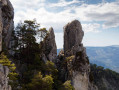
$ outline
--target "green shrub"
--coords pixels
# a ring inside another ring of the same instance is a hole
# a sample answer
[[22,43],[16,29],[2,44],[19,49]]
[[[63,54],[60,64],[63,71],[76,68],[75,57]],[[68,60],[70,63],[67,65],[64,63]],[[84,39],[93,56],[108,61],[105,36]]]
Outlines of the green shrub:
[[72,81],[68,80],[66,81],[65,81],[61,88],[58,90],[75,90],[73,86],[72,87],[71,82]]
[[45,69],[46,67],[46,72],[49,74],[56,75],[58,71],[55,67],[55,64],[53,62],[49,61],[46,62],[46,66]]
[[50,75],[45,75],[47,76],[43,77],[40,71],[38,74],[33,77],[35,78],[33,78],[31,83],[28,84],[28,90],[52,90],[52,84],[54,83],[53,80],[52,76]]
[[13,89],[16,88],[17,84],[18,84],[17,79],[18,74],[15,72],[16,66],[15,68],[15,64],[10,61],[7,57],[6,54],[5,56],[3,52],[0,56],[0,64],[4,65],[2,66],[7,66],[9,68],[9,72],[8,76],[10,80],[9,81],[10,86],[11,85]]

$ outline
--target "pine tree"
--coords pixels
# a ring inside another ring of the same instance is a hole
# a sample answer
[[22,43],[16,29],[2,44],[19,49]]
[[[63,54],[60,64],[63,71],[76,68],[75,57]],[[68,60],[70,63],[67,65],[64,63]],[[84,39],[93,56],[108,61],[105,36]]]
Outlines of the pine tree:
[[15,35],[17,39],[16,42],[17,40],[16,46],[15,44],[16,48],[15,50],[18,52],[15,54],[18,54],[20,60],[22,60],[22,62],[30,64],[31,63],[33,63],[33,59],[35,58],[35,54],[39,52],[39,45],[36,41],[36,37],[34,36],[36,36],[38,31],[39,31],[40,24],[37,23],[36,20],[31,21],[29,20],[25,20],[24,23],[20,22],[17,26],[15,30]]

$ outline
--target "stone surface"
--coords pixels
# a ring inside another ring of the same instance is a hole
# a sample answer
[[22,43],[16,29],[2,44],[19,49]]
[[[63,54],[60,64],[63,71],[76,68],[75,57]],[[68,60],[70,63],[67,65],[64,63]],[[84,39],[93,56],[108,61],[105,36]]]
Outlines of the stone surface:
[[43,46],[42,44],[43,48],[43,50],[42,59],[46,62],[48,60],[53,61],[51,62],[55,62],[55,61],[57,57],[57,46],[56,45],[54,31],[52,27],[51,27],[48,32],[46,37],[45,38],[43,42]]
[[0,51],[2,51],[2,45],[3,41],[5,46],[6,46],[7,49],[9,46],[10,40],[12,32],[12,31],[14,28],[14,20],[13,22],[14,14],[14,10],[12,6],[12,5],[9,0],[1,0],[0,3]]
[[79,21],[77,20],[76,20],[72,21],[73,22],[67,24],[64,28],[64,50],[65,58],[67,63],[66,64],[67,66],[68,67],[64,68],[68,70],[64,70],[68,72],[64,75],[66,80],[68,79],[71,80],[72,85],[74,86],[75,90],[97,90],[99,89],[93,87],[97,87],[91,83],[89,79],[90,69],[90,64],[88,58],[86,54],[86,49],[84,48],[82,42],[81,44],[84,35],[84,31],[83,33],[82,27]]
[[72,83],[73,81],[73,85],[75,88],[75,90],[88,90],[88,77],[86,73],[85,72],[83,76],[81,72],[73,72],[73,78]]
[[2,36],[3,26],[2,19],[2,15],[1,4],[0,6],[0,51],[2,51]]
[[[14,20],[13,22],[14,14],[14,10],[12,6],[12,5],[9,0],[0,0],[0,53],[2,50],[2,45],[4,45],[5,49],[9,48],[10,39],[11,37],[12,31],[14,27]],[[11,86],[8,85],[9,78],[7,77],[9,73],[9,71],[8,67],[4,66],[3,67],[0,63],[0,90],[11,90]]]
[[9,73],[9,71],[8,67],[4,66],[0,64],[0,90],[11,90],[11,86],[9,85],[8,84],[9,78],[7,77]]
[[82,27],[79,21],[77,20],[76,20],[72,21],[72,22],[67,24],[64,28],[64,52],[71,50],[74,46],[77,46],[81,44],[84,34],[83,29],[82,31]]

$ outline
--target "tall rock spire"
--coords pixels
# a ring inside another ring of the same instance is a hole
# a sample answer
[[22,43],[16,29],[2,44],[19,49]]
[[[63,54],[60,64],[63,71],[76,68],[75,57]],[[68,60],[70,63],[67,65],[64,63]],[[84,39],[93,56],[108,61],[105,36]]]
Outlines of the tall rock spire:
[[43,52],[42,56],[43,54],[42,59],[46,62],[48,60],[53,61],[51,62],[55,62],[57,55],[57,46],[56,45],[54,31],[52,27],[51,27],[48,32],[46,37],[45,38],[43,42],[43,46],[42,44],[43,48]]
[[71,50],[72,48],[80,45],[82,41],[84,34],[84,33],[82,29],[82,27],[79,21],[77,20],[76,20],[72,21],[72,22],[67,24],[64,28],[64,50],[66,55],[66,52]]
[[73,87],[74,85],[75,90],[97,90],[97,89],[94,85],[93,89],[91,85],[92,85],[94,84],[90,83],[90,78],[89,80],[90,72],[90,64],[88,58],[86,54],[86,49],[84,48],[82,42],[81,44],[84,34],[84,33],[82,29],[82,27],[79,21],[77,20],[75,20],[73,21],[72,22],[67,24],[64,28],[64,49],[65,59],[67,62],[67,71],[66,69],[67,73],[65,74],[67,74],[65,78],[68,79],[70,79],[72,82]]

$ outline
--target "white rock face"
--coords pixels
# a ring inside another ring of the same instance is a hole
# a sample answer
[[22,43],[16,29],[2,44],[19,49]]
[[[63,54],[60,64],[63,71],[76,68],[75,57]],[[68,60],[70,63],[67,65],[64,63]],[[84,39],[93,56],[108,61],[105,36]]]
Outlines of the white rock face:
[[14,28],[14,20],[13,22],[14,14],[14,10],[9,0],[1,0],[0,3],[0,51],[2,51],[2,43],[3,41],[5,45],[8,49],[9,45],[9,44],[12,32]]
[[[75,88],[75,90],[88,90],[88,81],[89,81],[88,77],[86,73],[85,72],[83,76],[80,72],[74,72],[73,75],[74,76],[73,79],[73,85]],[[76,75],[75,76],[75,74],[76,74]]]
[[9,78],[7,77],[9,73],[9,69],[5,66],[2,66],[0,63],[0,90],[11,90],[11,86],[7,84],[9,83],[8,82]]

